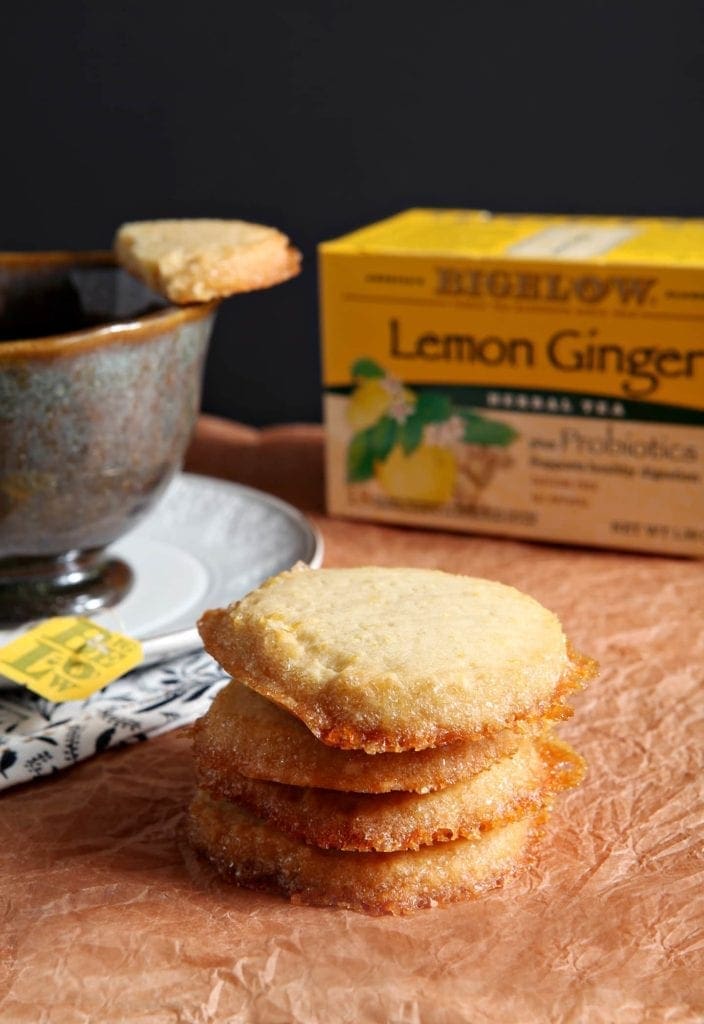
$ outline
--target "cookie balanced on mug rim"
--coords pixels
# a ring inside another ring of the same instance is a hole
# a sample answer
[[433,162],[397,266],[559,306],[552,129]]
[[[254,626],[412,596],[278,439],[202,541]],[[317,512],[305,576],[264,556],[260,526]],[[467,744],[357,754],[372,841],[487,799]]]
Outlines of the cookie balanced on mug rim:
[[196,218],[132,222],[121,225],[115,237],[114,248],[117,260],[123,267],[174,303],[185,304],[210,301],[235,294],[271,287],[299,274],[301,257],[286,235],[273,227],[239,220]]
[[298,717],[321,741],[332,746],[375,753],[428,748],[493,733],[517,721],[561,716],[564,697],[595,671],[592,661],[571,653],[558,618],[532,598],[499,582],[426,569],[370,567],[314,570],[298,566],[271,579],[231,607],[205,612],[198,625],[206,648],[230,675]]

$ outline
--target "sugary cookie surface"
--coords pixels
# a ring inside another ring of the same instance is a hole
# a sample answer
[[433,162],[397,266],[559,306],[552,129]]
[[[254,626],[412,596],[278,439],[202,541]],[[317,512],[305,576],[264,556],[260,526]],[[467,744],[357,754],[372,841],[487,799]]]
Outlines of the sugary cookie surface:
[[523,723],[474,740],[460,741],[439,747],[395,753],[368,754],[361,750],[343,750],[321,743],[301,721],[251,689],[233,679],[216,697],[208,713],[194,725],[194,757],[200,785],[228,797],[230,781],[239,788],[238,776],[301,787],[312,787],[344,792],[383,793],[398,791],[424,793],[440,789],[472,776],[502,758],[512,755],[524,738],[537,736],[542,729],[540,722]]
[[556,616],[530,597],[502,583],[433,570],[369,567],[319,570],[295,569],[273,578],[231,608],[207,612],[198,624],[206,647],[232,676],[299,717],[318,738],[332,746],[371,752],[419,749],[493,733],[520,719],[544,717],[568,690],[578,685],[579,668],[570,662],[565,635]]
[[[230,799],[280,830],[307,844],[327,849],[391,852],[409,850],[463,838],[478,838],[487,829],[539,811],[557,790],[574,785],[581,775],[581,760],[567,745],[548,740],[537,742],[526,738],[516,752],[466,780],[428,794],[405,793],[359,794],[291,786],[230,775],[226,789],[215,789],[211,794]],[[555,769],[555,760],[563,765],[561,772]]]
[[388,913],[401,914],[428,907],[476,897],[511,875],[528,855],[531,839],[541,826],[534,817],[526,817],[489,831],[478,840],[457,840],[407,852],[393,853],[357,853],[318,849],[295,840],[233,804],[215,800],[200,790],[189,808],[188,835],[192,847],[206,855],[225,878],[240,885],[282,893],[301,903],[345,907],[374,914]]

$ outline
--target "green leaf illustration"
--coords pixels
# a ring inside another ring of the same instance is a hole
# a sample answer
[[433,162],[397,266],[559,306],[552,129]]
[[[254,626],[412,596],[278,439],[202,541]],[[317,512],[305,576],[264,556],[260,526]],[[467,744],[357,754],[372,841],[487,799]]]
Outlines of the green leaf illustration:
[[485,445],[507,446],[515,440],[518,434],[512,427],[505,423],[493,420],[489,420],[469,410],[458,410],[457,414],[461,416],[464,421],[464,431],[463,442],[472,444]]
[[375,461],[384,461],[388,456],[396,441],[398,430],[398,423],[394,420],[387,416],[384,416],[368,430],[369,436],[369,444]]
[[363,431],[353,437],[348,447],[347,456],[347,478],[350,483],[361,482],[368,479],[373,475],[374,461],[368,442],[368,431]]
[[351,374],[353,378],[381,378],[385,376],[384,371],[375,361],[367,358],[361,358],[354,363],[351,368]]
[[375,462],[383,461],[387,458],[396,442],[399,428],[397,422],[388,416],[384,416],[372,426],[354,436],[349,444],[347,456],[347,478],[349,482],[359,482],[369,479],[373,476]]
[[450,398],[446,395],[430,391],[419,391],[415,414],[419,416],[422,424],[431,423],[443,422],[450,418],[452,414],[452,404]]
[[423,423],[417,412],[413,412],[405,421],[399,429],[400,442],[406,455],[410,455],[419,445],[422,439]]

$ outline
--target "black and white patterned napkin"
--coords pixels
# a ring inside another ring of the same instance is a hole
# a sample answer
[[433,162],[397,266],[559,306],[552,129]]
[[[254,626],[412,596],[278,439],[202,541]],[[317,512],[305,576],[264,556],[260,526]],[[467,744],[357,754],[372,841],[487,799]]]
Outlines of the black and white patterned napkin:
[[229,680],[221,667],[203,650],[157,666],[135,670],[82,701],[54,703],[38,696],[18,685],[0,689],[0,790],[57,772],[87,758],[118,745],[141,741],[193,721],[205,713],[215,693]]

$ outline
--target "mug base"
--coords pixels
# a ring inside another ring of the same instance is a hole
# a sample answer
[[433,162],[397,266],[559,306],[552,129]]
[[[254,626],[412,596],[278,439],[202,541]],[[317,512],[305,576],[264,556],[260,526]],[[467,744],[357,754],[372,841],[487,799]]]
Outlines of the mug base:
[[117,558],[105,558],[104,551],[87,551],[46,558],[30,557],[16,557],[9,559],[0,559],[0,626],[15,626],[29,621],[62,615],[89,615],[116,604],[124,598],[132,586],[134,575],[128,564]]

